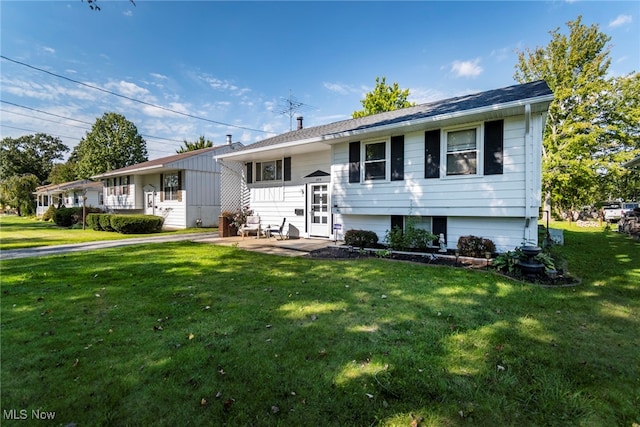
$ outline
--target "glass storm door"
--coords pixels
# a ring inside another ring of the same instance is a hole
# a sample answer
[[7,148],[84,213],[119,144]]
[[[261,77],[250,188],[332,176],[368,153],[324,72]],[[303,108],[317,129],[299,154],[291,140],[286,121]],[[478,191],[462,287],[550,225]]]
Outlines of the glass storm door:
[[328,185],[326,184],[311,184],[310,217],[310,236],[316,236],[329,237],[330,231]]
[[156,214],[155,213],[155,208],[154,193],[152,192],[146,192],[145,195],[145,214],[152,215]]

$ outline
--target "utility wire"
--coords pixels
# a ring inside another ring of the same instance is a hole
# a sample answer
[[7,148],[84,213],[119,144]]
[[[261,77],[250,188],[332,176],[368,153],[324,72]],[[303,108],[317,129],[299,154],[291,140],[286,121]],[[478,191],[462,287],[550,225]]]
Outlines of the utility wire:
[[256,132],[271,134],[274,133],[262,130],[230,124],[209,119],[178,111],[127,96],[92,85],[58,74],[15,60],[0,54],[0,58],[31,69],[48,74],[52,76],[96,90],[142,104],[187,117],[212,123],[219,125],[241,129]]
[[[88,122],[68,117],[63,116],[53,113],[18,104],[12,102],[6,101],[0,99],[0,103],[2,103],[29,110],[37,112],[43,114],[49,115],[63,119],[68,120],[74,121],[92,126],[94,125]],[[6,112],[36,119],[41,120],[48,121],[61,124],[65,126],[70,126],[79,128],[87,131],[92,130],[77,125],[65,124],[51,120],[46,119],[34,116],[31,116],[15,112],[8,110],[3,110]],[[164,140],[174,142],[183,143],[184,141],[150,135],[140,134],[141,136],[152,139]]]

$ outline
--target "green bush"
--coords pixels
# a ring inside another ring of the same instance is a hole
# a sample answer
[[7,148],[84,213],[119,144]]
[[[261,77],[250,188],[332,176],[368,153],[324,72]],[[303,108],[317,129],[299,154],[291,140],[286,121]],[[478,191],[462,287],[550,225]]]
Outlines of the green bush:
[[471,235],[469,236],[461,236],[458,241],[457,246],[461,256],[480,257],[484,257],[486,252],[495,253],[495,244],[489,239],[488,239]]
[[53,216],[53,220],[55,224],[61,227],[70,227],[79,221],[82,221],[82,208],[75,207],[69,208],[64,207],[56,209]]
[[385,239],[390,249],[395,250],[425,250],[431,246],[433,246],[433,241],[439,237],[425,229],[417,228],[416,225],[417,219],[414,217],[407,217],[404,231],[400,227],[396,226],[386,234]]
[[116,231],[112,228],[111,224],[111,220],[112,214],[101,214],[98,219],[100,228],[104,231]]
[[56,211],[56,208],[54,204],[51,204],[45,212],[42,217],[42,221],[49,221],[53,220],[54,215]]
[[359,248],[370,247],[377,245],[379,239],[376,233],[372,231],[362,230],[349,230],[345,232],[344,240],[346,245],[354,246]]
[[91,213],[86,216],[86,226],[96,231],[104,231],[101,226],[100,223],[100,219],[101,215],[106,215],[104,214]]
[[123,234],[141,234],[152,233],[160,231],[162,227],[164,219],[161,217],[150,215],[111,215],[110,222],[111,227],[116,231]]

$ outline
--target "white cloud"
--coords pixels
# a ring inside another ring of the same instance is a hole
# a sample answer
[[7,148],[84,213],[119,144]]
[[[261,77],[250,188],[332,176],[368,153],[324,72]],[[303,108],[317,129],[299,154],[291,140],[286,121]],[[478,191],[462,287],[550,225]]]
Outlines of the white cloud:
[[139,86],[134,83],[123,81],[117,82],[110,82],[106,84],[106,87],[113,91],[125,96],[132,97],[139,97],[150,94],[148,90]]
[[359,89],[349,85],[341,83],[324,82],[323,85],[328,90],[342,95],[346,95],[352,93],[358,93]]
[[441,100],[447,98],[446,94],[440,91],[434,89],[412,88],[411,87],[409,101],[414,102],[417,104],[422,104],[436,101]]
[[157,73],[150,73],[151,76],[159,80],[167,80],[168,78],[167,76]]
[[130,10],[128,10],[124,12],[123,13],[124,16],[128,16],[129,17],[133,15],[133,12]]
[[618,17],[609,23],[609,27],[613,28],[623,26],[632,23],[633,19],[631,15],[619,15]]
[[240,96],[251,91],[247,88],[241,88],[237,86],[231,82],[226,80],[222,80],[212,76],[205,74],[201,74],[197,78],[208,84],[212,89],[225,92],[229,92],[234,95]]
[[483,68],[479,65],[480,61],[480,57],[470,61],[454,61],[451,66],[451,71],[458,77],[477,77],[483,72]]
[[50,47],[45,46],[44,45],[43,50],[46,52],[51,54],[55,54],[55,49]]

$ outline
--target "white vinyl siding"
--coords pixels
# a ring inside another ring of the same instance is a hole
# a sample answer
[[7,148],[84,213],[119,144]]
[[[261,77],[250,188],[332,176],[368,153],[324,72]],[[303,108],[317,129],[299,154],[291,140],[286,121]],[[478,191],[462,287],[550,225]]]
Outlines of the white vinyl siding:
[[310,183],[325,182],[329,184],[330,176],[322,177],[304,178],[308,175],[318,170],[330,172],[330,152],[328,148],[323,151],[291,156],[291,181],[274,181],[270,182],[260,181],[249,184],[250,198],[249,204],[254,213],[259,216],[263,227],[269,225],[273,226],[282,224],[282,218],[286,218],[285,230],[289,230],[294,235],[304,237],[307,229],[307,197]]
[[333,159],[332,174],[334,178],[332,192],[333,198],[332,203],[341,213],[383,215],[461,216],[489,216],[494,215],[518,217],[523,216],[525,211],[525,184],[524,117],[511,117],[504,120],[504,173],[498,175],[448,176],[438,179],[424,179],[424,131],[405,134],[405,147],[404,180],[360,184],[348,182],[348,143],[335,145],[332,153]]

